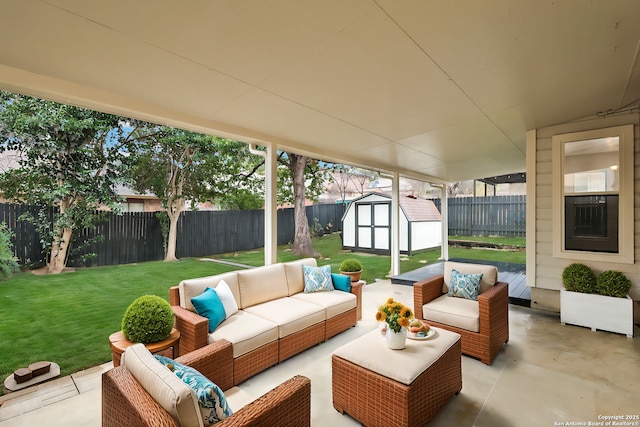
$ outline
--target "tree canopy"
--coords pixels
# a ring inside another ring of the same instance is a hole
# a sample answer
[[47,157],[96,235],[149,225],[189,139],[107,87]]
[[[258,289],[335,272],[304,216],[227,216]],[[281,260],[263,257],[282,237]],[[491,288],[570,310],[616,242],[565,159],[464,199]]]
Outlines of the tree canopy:
[[135,142],[130,147],[130,155],[127,161],[127,175],[134,189],[140,192],[150,191],[160,199],[169,221],[165,260],[176,260],[177,222],[182,212],[188,208],[187,204],[194,206],[201,202],[220,200],[229,201],[227,205],[249,203],[256,198],[257,177],[247,175],[246,170],[252,167],[246,145],[239,142],[178,129],[147,124],[143,124],[132,131],[132,138]]
[[[17,157],[18,166],[0,174],[0,188],[5,198],[18,203],[27,203],[40,207],[38,213],[24,218],[33,222],[39,232],[49,256],[48,273],[59,273],[65,268],[74,231],[78,228],[93,225],[99,218],[96,207],[103,205],[116,209],[119,198],[115,190],[116,185],[121,182],[120,169],[124,157],[121,148],[127,139],[125,125],[128,121],[123,118],[77,107],[6,92],[0,92],[0,151],[13,151]],[[56,207],[52,222],[46,212],[48,207]]]

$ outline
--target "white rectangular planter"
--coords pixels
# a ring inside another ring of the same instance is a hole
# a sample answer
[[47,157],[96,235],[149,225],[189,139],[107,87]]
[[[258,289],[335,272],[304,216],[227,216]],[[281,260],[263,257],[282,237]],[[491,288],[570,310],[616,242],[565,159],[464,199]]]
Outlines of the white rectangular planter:
[[624,334],[632,339],[634,332],[633,300],[628,296],[621,298],[605,296],[597,294],[590,294],[561,290],[561,324],[570,324],[588,327],[594,330],[601,330]]

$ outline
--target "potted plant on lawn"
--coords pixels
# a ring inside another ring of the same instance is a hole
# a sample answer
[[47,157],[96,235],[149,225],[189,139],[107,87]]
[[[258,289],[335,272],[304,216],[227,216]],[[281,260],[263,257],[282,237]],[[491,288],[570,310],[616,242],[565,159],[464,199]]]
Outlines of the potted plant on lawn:
[[343,260],[339,268],[340,273],[346,275],[350,276],[352,282],[357,282],[360,280],[362,271],[362,264],[356,259],[350,258],[346,258],[348,259]]
[[561,323],[588,327],[594,330],[602,330],[624,334],[628,337],[633,337],[633,301],[628,294],[631,287],[631,282],[622,272],[613,270],[604,271],[597,276],[588,266],[578,263],[574,263],[565,268],[562,275],[564,290],[561,290]]

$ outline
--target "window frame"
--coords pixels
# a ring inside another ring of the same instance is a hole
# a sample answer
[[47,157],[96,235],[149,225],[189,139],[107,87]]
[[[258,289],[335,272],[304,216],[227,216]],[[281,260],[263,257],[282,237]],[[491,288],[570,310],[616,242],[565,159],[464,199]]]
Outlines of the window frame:
[[[552,136],[552,168],[553,198],[552,202],[553,212],[553,257],[576,260],[608,262],[626,264],[634,263],[634,171],[634,133],[633,124],[614,127],[556,135]],[[608,137],[619,137],[619,184],[618,193],[619,197],[618,218],[618,253],[597,252],[565,249],[565,194],[564,171],[565,143]]]

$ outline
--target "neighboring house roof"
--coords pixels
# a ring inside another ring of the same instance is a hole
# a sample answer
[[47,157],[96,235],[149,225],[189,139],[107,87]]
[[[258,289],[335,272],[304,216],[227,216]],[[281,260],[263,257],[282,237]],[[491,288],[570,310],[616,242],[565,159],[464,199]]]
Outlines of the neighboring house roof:
[[147,192],[143,193],[139,193],[127,186],[123,185],[116,185],[116,193],[120,196],[127,198],[150,199],[159,199],[156,195],[147,191]]

